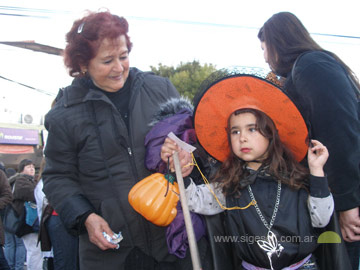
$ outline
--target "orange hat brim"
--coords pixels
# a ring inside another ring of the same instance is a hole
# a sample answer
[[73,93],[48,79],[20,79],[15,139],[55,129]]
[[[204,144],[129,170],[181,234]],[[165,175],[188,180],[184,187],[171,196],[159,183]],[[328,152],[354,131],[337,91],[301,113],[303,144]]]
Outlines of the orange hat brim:
[[306,155],[308,147],[307,144],[308,131],[306,125],[302,116],[292,101],[278,87],[264,79],[251,75],[239,75],[222,79],[209,87],[203,94],[195,108],[194,119],[194,126],[198,140],[202,147],[212,156],[218,160],[223,162],[228,156],[230,151],[226,129],[229,116],[236,110],[244,108],[250,108],[260,110],[269,116],[274,122],[278,131],[281,140],[292,152],[297,161],[301,161]]

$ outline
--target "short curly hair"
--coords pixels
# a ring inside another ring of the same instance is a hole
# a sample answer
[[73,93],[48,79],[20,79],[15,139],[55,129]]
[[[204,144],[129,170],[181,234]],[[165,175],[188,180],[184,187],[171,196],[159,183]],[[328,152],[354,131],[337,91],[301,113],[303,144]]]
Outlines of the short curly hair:
[[75,21],[70,31],[66,35],[66,39],[67,45],[64,52],[64,61],[65,65],[69,70],[69,75],[73,77],[80,77],[84,75],[81,72],[81,66],[87,66],[91,59],[95,57],[101,44],[104,39],[115,39],[122,35],[124,35],[126,39],[127,48],[130,53],[132,44],[128,35],[128,23],[126,19],[112,14],[108,11],[103,12],[91,12],[86,16],[81,19]]

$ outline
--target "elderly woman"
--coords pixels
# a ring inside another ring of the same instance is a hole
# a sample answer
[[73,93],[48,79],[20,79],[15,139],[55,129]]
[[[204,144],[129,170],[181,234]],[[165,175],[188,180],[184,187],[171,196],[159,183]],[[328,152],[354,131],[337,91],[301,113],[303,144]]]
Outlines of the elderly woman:
[[360,199],[360,130],[359,107],[360,85],[355,75],[347,65],[337,56],[333,53],[323,49],[312,39],[308,31],[301,22],[294,14],[287,12],[281,12],[274,15],[265,22],[258,34],[264,54],[265,60],[269,65],[273,72],[282,77],[287,77],[283,87],[298,107],[307,122],[311,138],[319,140],[328,148],[330,156],[325,168],[329,181],[329,185],[334,196],[335,208],[339,213],[340,222],[342,234],[347,245],[354,269],[358,269],[360,249],[360,219],[359,215]]
[[[181,260],[168,253],[165,236],[165,229],[149,222],[133,210],[128,201],[128,194],[133,185],[151,173],[144,166],[144,157],[145,153],[144,140],[145,136],[150,129],[149,123],[160,104],[179,95],[169,80],[129,67],[129,56],[132,46],[128,34],[128,22],[123,18],[107,12],[91,13],[80,20],[75,21],[70,31],[66,36],[67,44],[64,54],[64,61],[71,76],[75,77],[71,85],[59,92],[56,104],[46,116],[45,126],[48,131],[48,138],[45,151],[46,165],[43,175],[45,195],[69,231],[80,235],[79,242],[80,269],[155,269],[167,265],[173,269],[188,269],[191,262],[189,256]],[[111,242],[103,235],[113,237]]]

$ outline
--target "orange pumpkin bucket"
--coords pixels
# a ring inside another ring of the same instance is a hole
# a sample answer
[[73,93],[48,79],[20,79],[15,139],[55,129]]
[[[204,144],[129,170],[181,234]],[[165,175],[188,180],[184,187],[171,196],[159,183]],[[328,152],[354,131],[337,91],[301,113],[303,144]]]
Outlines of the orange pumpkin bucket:
[[179,189],[177,183],[165,178],[164,174],[158,173],[154,173],[135,184],[130,191],[128,196],[128,200],[131,206],[140,214],[145,218],[156,225],[161,226],[168,226],[173,220],[177,213],[176,207],[179,200]]

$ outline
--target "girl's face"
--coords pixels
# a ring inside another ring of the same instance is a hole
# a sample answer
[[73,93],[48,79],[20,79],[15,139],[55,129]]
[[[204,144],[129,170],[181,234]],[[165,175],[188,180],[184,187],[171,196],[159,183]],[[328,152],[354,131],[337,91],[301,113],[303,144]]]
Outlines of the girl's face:
[[251,113],[242,113],[237,115],[233,114],[230,117],[230,137],[232,150],[235,155],[246,162],[249,167],[256,170],[261,166],[261,162],[253,162],[256,161],[260,161],[264,160],[267,156],[267,151],[269,144],[269,140],[262,135],[257,128],[256,121],[256,117]]
[[123,87],[128,77],[129,73],[129,58],[125,35],[120,35],[115,41],[108,39],[104,39],[99,47],[97,55],[94,58],[90,60],[88,67],[82,67],[83,71],[87,71],[95,85],[105,91],[110,92],[116,92]]

